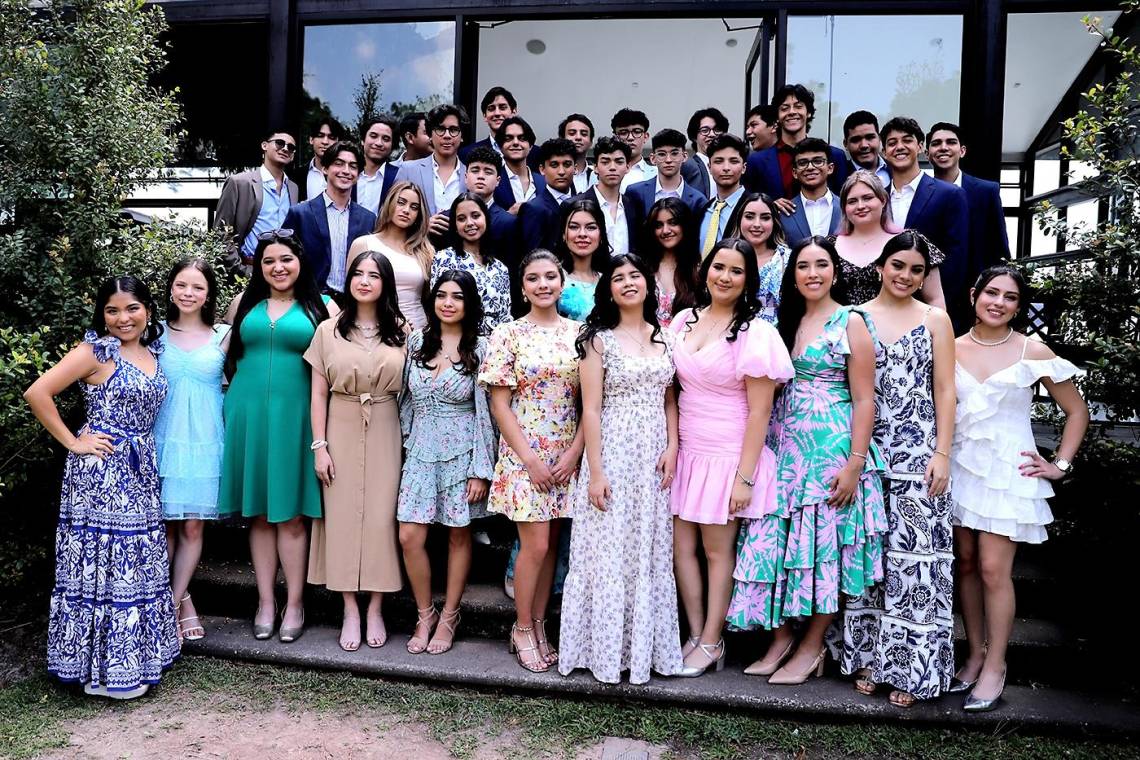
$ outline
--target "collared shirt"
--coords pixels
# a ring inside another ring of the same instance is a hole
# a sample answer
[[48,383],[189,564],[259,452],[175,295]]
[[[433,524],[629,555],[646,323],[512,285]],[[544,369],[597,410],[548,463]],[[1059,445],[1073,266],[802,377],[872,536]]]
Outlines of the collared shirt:
[[252,261],[258,241],[258,235],[273,230],[279,229],[284,220],[290,205],[290,200],[287,180],[283,178],[279,191],[276,182],[271,173],[262,165],[259,170],[263,192],[262,204],[251,230],[242,243],[242,255],[248,261]]
[[576,194],[581,194],[597,183],[597,178],[596,174],[591,167],[587,164],[585,168],[582,172],[576,173],[573,179],[573,184]]
[[555,189],[555,188],[548,184],[546,188],[559,205],[560,204],[570,199],[571,195],[567,193],[563,193]]
[[378,215],[387,163],[380,165],[374,175],[367,175],[364,171],[360,172],[356,185],[356,202],[376,215]]
[[873,170],[864,168],[852,159],[850,163],[852,173],[855,171],[869,171],[875,174],[883,184],[884,189],[889,190],[891,182],[891,176],[889,166],[885,161],[881,155],[877,156],[878,160],[877,166]]
[[684,180],[681,179],[676,189],[672,190],[666,189],[661,186],[660,175],[657,174],[655,186],[654,203],[668,197],[674,197],[679,199],[683,197],[685,186]]
[[911,182],[899,189],[892,184],[890,188],[890,199],[893,221],[900,227],[906,227],[908,214],[919,184],[924,174],[920,171]]
[[330,254],[330,269],[326,284],[330,288],[338,292],[343,292],[345,284],[348,244],[349,209],[351,202],[347,203],[343,209],[339,209],[326,192],[322,194],[325,205],[326,214],[329,230]]
[[606,232],[613,257],[629,253],[630,247],[629,233],[623,199],[619,192],[617,205],[611,203],[604,198],[595,184],[593,191],[604,215],[606,226]]
[[432,157],[433,185],[436,213],[449,210],[453,201],[458,195],[460,191],[460,174],[465,170],[463,164],[457,160],[455,169],[445,184],[442,180],[439,173],[439,165],[433,152]]
[[620,190],[624,193],[631,184],[647,180],[656,177],[658,173],[658,169],[643,158],[631,166],[620,186]]
[[952,184],[962,188],[962,182],[963,174],[959,168],[958,174],[952,182]]
[[323,193],[327,183],[325,174],[318,167],[315,158],[310,163],[306,175],[306,198],[314,198]]
[[521,182],[520,175],[516,174],[508,167],[504,166],[505,171],[512,190],[514,198],[517,203],[524,203],[535,197],[536,189],[533,172],[529,168],[524,166],[526,174],[530,181],[526,189],[524,190]]
[[799,201],[803,207],[810,231],[813,236],[828,236],[831,232],[832,209],[835,199],[831,191],[827,190],[824,196],[816,200],[808,199],[800,192]]
[[[718,222],[718,227],[716,239],[718,241],[722,239],[729,219],[744,193],[744,189],[742,185],[728,197],[724,199],[726,205],[721,211]],[[716,202],[720,197],[714,194],[704,214],[701,225],[699,241],[704,241],[708,233],[710,222],[714,212]]]

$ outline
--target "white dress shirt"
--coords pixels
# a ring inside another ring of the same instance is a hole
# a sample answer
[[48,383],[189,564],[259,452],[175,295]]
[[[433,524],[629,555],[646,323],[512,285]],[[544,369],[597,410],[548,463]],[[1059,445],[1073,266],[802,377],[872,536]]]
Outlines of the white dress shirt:
[[924,174],[920,171],[913,180],[899,190],[892,184],[890,188],[890,199],[893,221],[900,227],[906,227],[907,217],[919,184]]
[[554,199],[560,204],[568,200],[572,197],[570,194],[560,192],[548,184],[546,188]]
[[643,158],[631,166],[620,186],[620,191],[624,193],[631,184],[647,180],[656,177],[658,173],[658,169]]
[[817,200],[808,199],[801,192],[800,199],[811,234],[815,236],[828,236],[831,232],[832,209],[835,199],[831,191],[827,190],[824,196]]
[[442,180],[439,173],[439,166],[433,152],[432,161],[435,206],[437,213],[450,210],[452,204],[460,191],[460,175],[464,170],[463,164],[457,160],[455,169],[445,184]]
[[629,233],[623,199],[619,192],[618,200],[616,206],[604,198],[595,184],[593,191],[603,213],[606,224],[606,232],[613,257],[629,253],[630,247]]
[[362,170],[358,177],[356,187],[357,203],[378,216],[380,203],[387,163],[381,164],[373,175],[368,175]]
[[314,198],[323,193],[327,184],[326,176],[318,167],[315,158],[310,163],[306,175],[306,198]]
[[654,202],[659,201],[664,198],[670,197],[674,197],[679,199],[683,197],[685,186],[684,180],[680,179],[678,186],[675,190],[666,189],[662,187],[660,179],[660,174],[656,178]]
[[520,175],[516,174],[508,167],[504,166],[505,171],[512,190],[514,198],[517,203],[524,203],[535,197],[536,191],[536,187],[533,173],[529,167],[524,167],[530,181],[525,191],[524,191],[520,177]]
[[597,183],[597,176],[593,169],[587,164],[585,169],[581,172],[574,175],[573,181],[573,185],[576,194],[581,194]]
[[962,173],[959,168],[958,174],[952,182],[952,184],[962,188]]

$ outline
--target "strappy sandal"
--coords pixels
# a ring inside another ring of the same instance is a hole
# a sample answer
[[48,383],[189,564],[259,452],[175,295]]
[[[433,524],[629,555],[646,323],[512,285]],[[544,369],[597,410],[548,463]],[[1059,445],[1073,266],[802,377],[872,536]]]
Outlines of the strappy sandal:
[[[422,609],[417,608],[418,618],[414,634],[409,640],[406,646],[407,651],[412,654],[419,654],[424,652],[427,648],[432,631],[439,619],[434,604]],[[422,636],[418,635],[422,625],[428,629]]]
[[[443,609],[439,618],[438,625],[432,638],[427,647],[428,653],[434,655],[443,654],[452,648],[456,630],[461,618],[459,608],[452,610]],[[441,638],[442,629],[446,629],[449,635],[445,640]]]
[[[512,625],[512,630],[508,645],[508,651],[515,655],[520,666],[533,673],[546,672],[550,666],[542,657],[532,635],[535,627],[518,627],[516,623]],[[519,647],[515,639],[516,632],[526,634],[527,640],[533,646],[525,647]],[[524,659],[524,654],[533,652],[537,654]]]
[[682,658],[686,657],[700,645],[700,636],[690,636],[682,647]]
[[861,668],[856,673],[856,678],[854,682],[854,689],[861,694],[868,696],[873,696],[879,685],[871,679],[871,670],[868,668]]
[[[536,631],[535,640],[544,661],[549,665],[555,665],[558,661],[558,651],[548,641],[545,630],[545,619],[533,619]],[[541,632],[541,638],[537,635]]]
[[[205,629],[201,624],[198,614],[184,618],[178,618],[177,622],[180,638],[190,641],[196,641],[205,638]],[[192,602],[191,595],[187,592],[175,607],[176,617],[180,614],[181,607],[186,602]],[[195,621],[196,625],[186,626],[182,625],[190,621]]]
[[887,698],[891,705],[901,709],[910,709],[918,700],[914,695],[900,690],[892,690]]

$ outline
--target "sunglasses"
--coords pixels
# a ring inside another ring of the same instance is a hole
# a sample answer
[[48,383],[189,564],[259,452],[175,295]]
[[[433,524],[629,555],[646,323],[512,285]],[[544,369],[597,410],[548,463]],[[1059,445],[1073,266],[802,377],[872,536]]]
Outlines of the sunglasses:
[[266,141],[276,146],[277,150],[282,150],[288,153],[294,153],[297,147],[296,144],[279,138],[277,138]]
[[258,241],[273,241],[287,239],[291,239],[294,235],[294,230],[285,228],[286,229],[276,229],[260,233],[256,236]]

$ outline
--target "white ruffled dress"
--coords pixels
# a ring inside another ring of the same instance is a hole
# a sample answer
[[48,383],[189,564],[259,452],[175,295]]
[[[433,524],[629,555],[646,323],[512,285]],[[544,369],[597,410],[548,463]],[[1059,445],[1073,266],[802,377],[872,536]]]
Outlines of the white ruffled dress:
[[1080,369],[1064,359],[1031,360],[1023,358],[980,382],[960,365],[956,365],[955,376],[957,394],[956,421],[951,460],[951,477],[954,506],[952,522],[956,525],[1006,536],[1015,542],[1042,543],[1047,539],[1046,525],[1052,522],[1053,516],[1046,500],[1054,494],[1050,480],[1022,475],[1018,468],[1026,459],[1020,452],[1037,450],[1030,419],[1033,387],[1042,377],[1060,383],[1082,373]]

